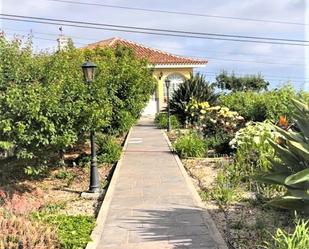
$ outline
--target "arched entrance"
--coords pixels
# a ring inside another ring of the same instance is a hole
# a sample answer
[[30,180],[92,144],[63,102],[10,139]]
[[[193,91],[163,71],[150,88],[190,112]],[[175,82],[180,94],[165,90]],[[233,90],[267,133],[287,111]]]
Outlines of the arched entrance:
[[[172,97],[174,91],[178,89],[179,85],[185,81],[185,78],[182,74],[178,73],[171,73],[173,74],[169,74],[166,78],[170,80],[170,97]],[[167,94],[167,90],[165,84],[166,83],[162,83],[164,84],[163,89],[164,98],[164,102],[166,102]]]

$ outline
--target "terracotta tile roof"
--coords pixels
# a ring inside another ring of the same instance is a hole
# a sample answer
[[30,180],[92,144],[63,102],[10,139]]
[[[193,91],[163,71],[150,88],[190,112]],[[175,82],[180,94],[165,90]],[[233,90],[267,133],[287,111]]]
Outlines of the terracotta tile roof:
[[136,56],[140,58],[147,59],[151,64],[158,65],[158,64],[163,65],[204,65],[209,62],[206,60],[202,60],[185,57],[180,56],[171,54],[160,50],[155,49],[130,41],[122,39],[123,38],[114,37],[109,39],[108,39],[87,45],[85,48],[91,49],[97,47],[97,46],[102,47],[108,46],[113,48],[118,45],[122,45],[131,48],[135,52]]

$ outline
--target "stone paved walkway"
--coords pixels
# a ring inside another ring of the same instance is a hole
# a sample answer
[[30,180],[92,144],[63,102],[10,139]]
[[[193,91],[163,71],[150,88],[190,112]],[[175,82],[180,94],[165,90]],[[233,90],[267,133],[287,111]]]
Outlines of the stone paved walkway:
[[101,237],[97,249],[163,249],[167,248],[172,249],[188,248],[193,249],[209,249],[220,248],[213,238],[211,229],[207,221],[203,217],[201,208],[196,205],[191,192],[181,172],[164,136],[160,130],[154,127],[152,121],[143,118],[133,129],[130,135],[121,166],[116,182]]

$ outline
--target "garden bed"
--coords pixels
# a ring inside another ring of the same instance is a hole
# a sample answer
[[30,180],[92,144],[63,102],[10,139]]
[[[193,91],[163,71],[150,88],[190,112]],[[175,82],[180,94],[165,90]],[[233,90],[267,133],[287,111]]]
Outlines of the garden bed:
[[[211,158],[199,159],[194,159],[181,159],[184,165],[189,174],[192,178],[203,200],[205,205],[213,219],[218,229],[230,248],[244,249],[249,248],[253,249],[262,247],[264,241],[269,241],[278,227],[288,230],[293,229],[293,219],[289,212],[277,210],[268,207],[257,199],[254,193],[245,190],[241,188],[237,189],[237,193],[230,193],[225,190],[215,190],[216,186],[216,178],[222,164],[229,162],[224,158],[215,161]],[[232,198],[228,204],[224,203],[224,198],[229,198],[229,194]]]

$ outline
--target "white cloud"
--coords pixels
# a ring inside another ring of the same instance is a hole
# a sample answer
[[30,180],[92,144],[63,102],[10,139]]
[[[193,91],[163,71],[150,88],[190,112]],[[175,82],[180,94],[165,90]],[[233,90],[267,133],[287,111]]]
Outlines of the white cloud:
[[[87,21],[92,22],[108,23],[193,31],[235,34],[254,36],[281,37],[293,39],[304,39],[305,35],[304,26],[288,25],[211,18],[143,12],[108,8],[92,7],[55,2],[44,0],[37,1],[31,0],[20,1],[16,0],[2,0],[3,6],[2,12],[6,13]],[[81,29],[64,27],[65,34],[99,40],[115,35],[151,46],[180,54],[203,57],[208,56],[220,58],[227,58],[276,62],[280,62],[295,64],[304,64],[305,60],[300,59],[304,56],[304,49],[300,47],[263,44],[243,43],[155,36],[105,31]],[[183,11],[217,15],[232,16],[295,22],[304,22],[305,14],[305,0],[273,0],[269,1],[261,0],[240,1],[236,0],[206,0],[202,1],[198,0],[185,1],[175,0],[137,0],[128,2],[124,0],[110,0],[103,3],[155,9],[165,9],[175,11]],[[304,67],[285,67],[277,65],[244,63],[240,62],[211,61],[206,69],[218,71],[222,68],[236,70],[240,73],[250,73],[261,72],[266,74],[287,75],[298,77],[304,77]],[[16,23],[3,21],[3,28],[28,30],[32,29],[36,32],[58,33],[58,27],[54,26],[26,23]],[[42,48],[53,47],[57,43],[50,41],[37,40],[34,44]],[[55,36],[42,35],[38,36],[56,40]],[[90,41],[76,39],[75,41],[83,43]],[[85,1],[101,3],[97,0],[82,0]]]

